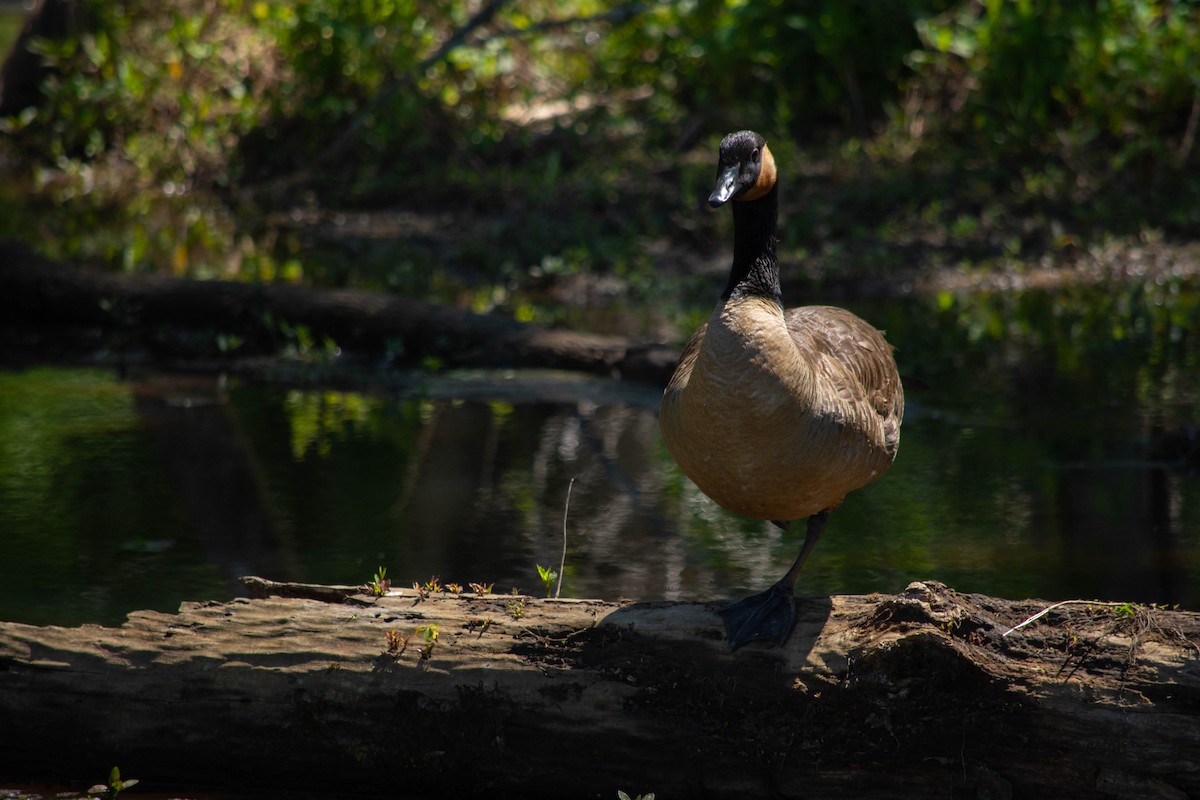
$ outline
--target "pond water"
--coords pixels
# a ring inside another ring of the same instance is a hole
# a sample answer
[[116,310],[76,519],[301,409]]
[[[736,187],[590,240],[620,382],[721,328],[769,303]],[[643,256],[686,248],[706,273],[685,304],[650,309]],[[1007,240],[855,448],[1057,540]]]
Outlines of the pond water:
[[[41,624],[118,623],[134,609],[174,610],[183,600],[226,599],[238,593],[240,575],[323,583],[364,583],[382,566],[399,586],[426,580],[493,583],[496,591],[542,592],[535,565],[558,567],[566,528],[564,596],[649,599],[730,599],[770,584],[786,570],[804,537],[802,524],[787,532],[722,512],[682,475],[661,443],[656,416],[658,388],[554,372],[396,373],[381,390],[301,388],[244,377],[168,374],[148,368],[48,363],[24,347],[21,360],[0,370],[0,619]],[[887,476],[848,497],[801,575],[799,594],[896,592],[915,579],[937,579],[963,591],[1052,600],[1076,597],[1200,606],[1200,292],[1170,281],[1131,288],[909,298],[853,307],[888,332],[910,386],[899,457]]]

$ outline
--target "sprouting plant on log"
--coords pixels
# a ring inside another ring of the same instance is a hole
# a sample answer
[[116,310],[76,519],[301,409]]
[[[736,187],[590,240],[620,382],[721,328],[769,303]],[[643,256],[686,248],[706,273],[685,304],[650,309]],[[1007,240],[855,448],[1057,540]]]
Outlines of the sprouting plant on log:
[[431,623],[417,629],[416,633],[421,636],[425,644],[420,653],[420,659],[427,660],[431,658],[433,651],[438,641],[440,630],[437,624]]
[[[648,793],[644,795],[639,795],[632,800],[654,800],[655,796],[654,793]],[[630,796],[623,791],[619,790],[617,792],[618,800],[631,800]]]
[[424,600],[434,594],[440,593],[444,591],[444,587],[440,584],[438,576],[432,576],[423,584],[416,582],[413,583],[413,588],[418,594],[419,600]]
[[403,654],[407,647],[408,643],[408,638],[399,634],[395,629],[391,629],[385,634],[387,647],[387,653],[394,658],[398,658]]
[[468,585],[474,593],[480,595],[491,594],[495,583],[479,583],[473,582]]
[[525,601],[519,599],[511,602],[507,605],[507,610],[510,616],[515,620],[519,620],[523,615],[526,604]]
[[391,584],[390,580],[386,578],[386,567],[380,566],[372,579],[367,585],[367,589],[370,594],[376,597],[380,597],[385,596],[390,589]]
[[95,784],[87,790],[87,796],[95,798],[99,797],[113,799],[118,797],[121,792],[139,783],[138,779],[128,779],[122,780],[118,766],[114,766],[110,772],[107,784]]
[[446,584],[445,585],[445,589],[451,593],[455,595],[460,595],[463,591],[463,587],[457,583],[451,582]]
[[558,576],[558,572],[549,567],[544,567],[539,564],[535,564],[539,577],[542,581],[546,591],[546,598],[550,597],[554,583]]
[[489,617],[485,618],[473,618],[468,621],[466,626],[469,631],[479,630],[479,636],[481,636],[494,621]]

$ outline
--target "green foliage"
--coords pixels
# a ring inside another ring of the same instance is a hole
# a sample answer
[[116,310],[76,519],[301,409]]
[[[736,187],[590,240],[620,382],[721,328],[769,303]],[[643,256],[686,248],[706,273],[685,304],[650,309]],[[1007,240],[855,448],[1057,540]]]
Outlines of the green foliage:
[[[168,8],[140,1],[113,5],[91,0],[92,29],[76,38],[38,42],[38,50],[57,71],[46,85],[46,105],[6,126],[60,169],[110,156],[152,185],[230,184],[241,176],[321,159],[348,129],[362,180],[397,159],[410,174],[419,161],[412,153],[466,147],[482,157],[560,107],[567,125],[586,135],[591,121],[663,142],[677,142],[679,122],[697,115],[722,118],[717,128],[749,122],[768,133],[800,132],[818,123],[866,137],[870,124],[898,111],[907,89],[942,98],[951,126],[978,134],[990,146],[1058,145],[1063,135],[1081,145],[1100,139],[1116,142],[1124,156],[1191,149],[1185,138],[1199,64],[1200,9],[1191,4],[1117,0],[1094,3],[921,0],[881,3],[865,0],[706,0],[599,7],[585,0],[563,4],[532,0],[503,4],[477,26],[464,4],[319,0],[285,3],[185,0]],[[553,152],[542,173],[552,186],[567,165]]]
[[920,44],[914,25],[920,17],[943,10],[948,3],[926,0],[880,3],[867,0],[772,0],[768,2],[738,2],[734,0],[692,0],[648,7],[637,22],[607,38],[600,66],[608,83],[654,87],[654,107],[672,120],[694,112],[722,118],[722,128],[755,120],[754,127],[770,133],[801,130],[817,122],[836,122],[846,129],[866,135],[868,122],[880,118],[907,74],[904,58]]
[[[983,203],[1005,192],[1137,228],[1158,214],[1169,231],[1193,229],[1200,219],[1200,189],[1192,177],[1199,122],[1200,8],[1190,3],[993,0],[691,0],[602,4],[589,0],[515,0],[492,7],[414,0],[305,0],[292,4],[222,0],[110,4],[88,0],[93,26],[75,38],[36,44],[55,71],[42,106],[0,123],[14,145],[34,199],[0,197],[0,235],[37,236],[46,255],[94,260],[129,270],[166,267],[181,275],[366,285],[400,293],[462,297],[458,266],[482,279],[470,287],[472,307],[543,324],[571,323],[512,290],[523,282],[610,270],[653,293],[662,283],[642,239],[687,227],[669,215],[694,200],[711,176],[711,144],[728,127],[753,127],[767,134],[783,164],[815,161],[796,146],[824,139],[846,141],[830,160],[883,168],[911,162],[943,172],[932,182],[915,166],[880,191],[855,189],[870,208],[817,207],[787,228],[790,248],[819,233],[860,238],[874,213],[918,194],[959,193],[962,172],[993,174]],[[503,220],[460,247],[420,246],[415,236],[387,247],[350,248],[344,239],[313,245],[295,226],[261,230],[258,204],[264,196],[293,208],[326,203],[436,207],[503,215]],[[992,233],[980,216],[949,207],[948,233],[970,240]],[[280,337],[300,355],[320,356],[336,349],[300,329],[279,328]],[[247,192],[291,173],[299,177],[276,191]],[[425,266],[450,252],[458,262],[438,271]],[[197,191],[214,186],[221,196],[205,203]],[[1128,203],[1131,190],[1156,203]],[[862,175],[833,176],[859,187]],[[292,192],[297,183],[322,194]]]
[[1097,3],[988,1],[984,4],[962,3],[946,14],[922,19],[917,26],[925,46],[911,58],[922,81],[959,96],[962,111],[953,115],[953,125],[976,133],[989,147],[1027,151],[1031,144],[1054,148],[1068,147],[1074,150],[1107,143],[1104,153],[1115,149],[1117,167],[1140,155],[1188,157],[1196,121],[1190,119],[1200,101],[1194,77],[1200,69],[1200,53],[1194,45],[1200,32],[1200,8],[1188,3],[1156,3],[1143,0],[1101,0]]
[[[648,793],[643,795],[639,795],[633,800],[654,800],[655,796],[654,793]],[[617,791],[618,800],[631,800],[630,796],[622,790]]]
[[[255,2],[248,5],[251,27],[270,42],[281,63],[282,74],[267,96],[259,135],[266,140],[254,155],[266,159],[277,147],[271,142],[283,133],[290,132],[287,143],[295,152],[289,154],[293,159],[318,150],[330,132],[367,106],[372,96],[388,81],[414,70],[421,54],[432,48],[447,26],[427,23],[421,2],[347,2],[343,0],[311,0],[294,4]],[[413,95],[405,95],[387,107],[375,109],[371,127],[376,135],[408,136],[418,129]]]
[[140,2],[113,4],[95,1],[85,4],[94,26],[76,38],[36,42],[36,49],[54,70],[44,86],[46,102],[30,115],[8,122],[8,130],[50,163],[67,172],[82,172],[80,180],[88,178],[82,166],[107,157],[119,161],[128,188],[166,184],[168,196],[197,182],[228,183],[230,155],[239,137],[257,122],[263,87],[250,81],[249,64],[261,65],[269,47],[228,12],[233,2],[217,3],[217,13],[212,13],[212,3],[185,0],[165,10],[159,5]]

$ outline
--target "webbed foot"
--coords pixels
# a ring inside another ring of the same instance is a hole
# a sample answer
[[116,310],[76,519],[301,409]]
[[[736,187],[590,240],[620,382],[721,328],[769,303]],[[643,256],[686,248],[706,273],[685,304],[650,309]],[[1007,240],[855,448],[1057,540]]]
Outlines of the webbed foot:
[[792,584],[784,580],[775,584],[765,591],[727,605],[716,612],[724,618],[730,653],[753,640],[771,640],[781,647],[790,636],[796,620],[795,603]]

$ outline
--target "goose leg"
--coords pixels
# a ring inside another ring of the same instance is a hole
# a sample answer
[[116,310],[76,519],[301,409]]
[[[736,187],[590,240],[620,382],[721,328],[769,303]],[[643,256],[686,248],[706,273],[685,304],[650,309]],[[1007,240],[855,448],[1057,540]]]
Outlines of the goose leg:
[[772,640],[782,646],[789,637],[795,622],[794,587],[801,568],[824,531],[829,515],[829,508],[809,517],[807,524],[806,537],[800,553],[784,577],[765,591],[727,605],[717,612],[724,618],[730,653],[749,642],[757,640]]

